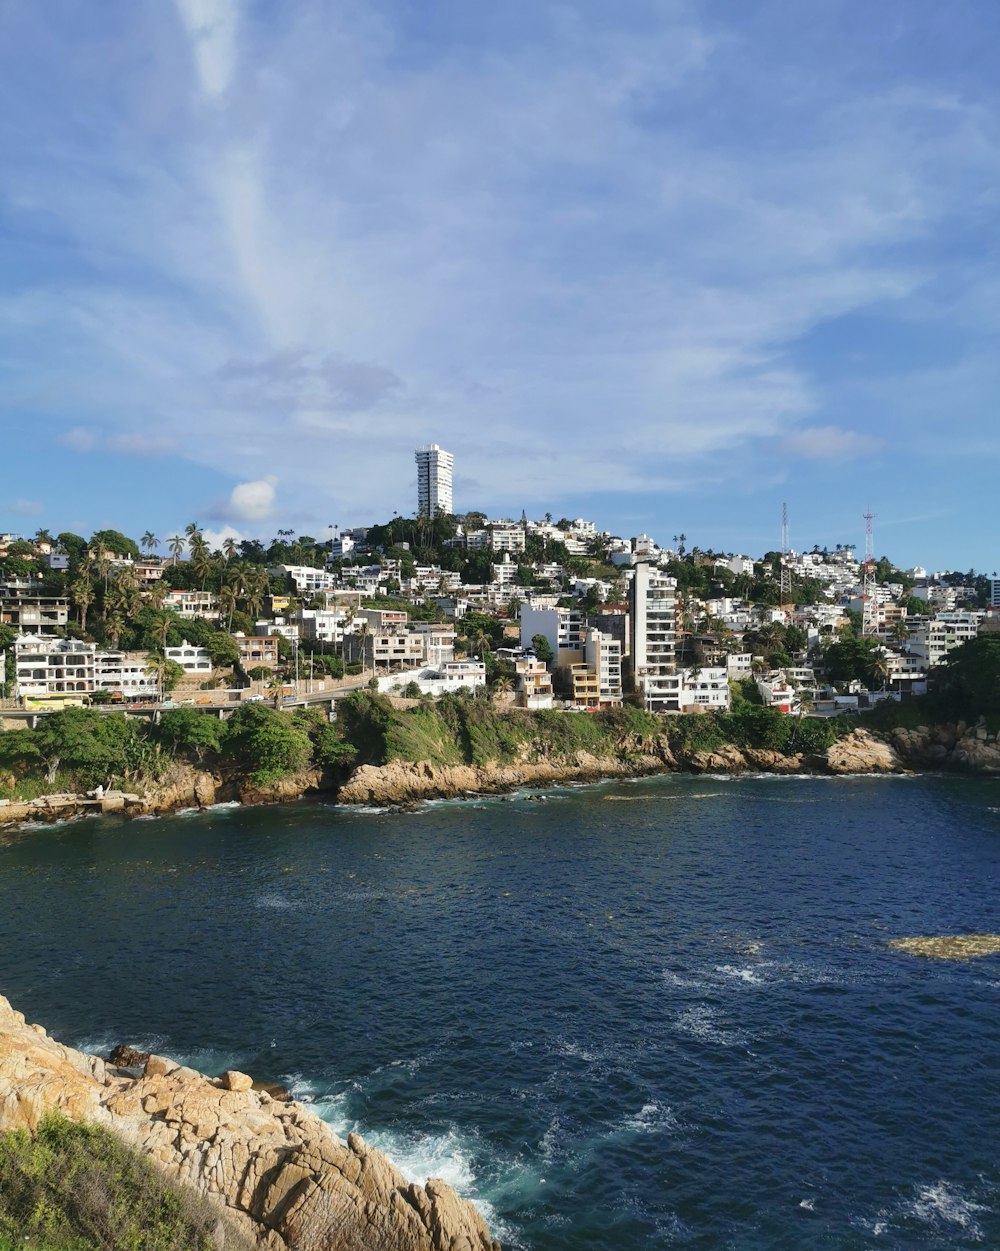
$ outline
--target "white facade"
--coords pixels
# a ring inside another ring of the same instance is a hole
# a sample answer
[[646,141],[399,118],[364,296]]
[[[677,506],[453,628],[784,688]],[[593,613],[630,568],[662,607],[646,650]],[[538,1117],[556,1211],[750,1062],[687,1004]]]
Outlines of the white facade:
[[15,695],[27,698],[40,695],[77,693],[86,694],[94,691],[96,644],[42,636],[19,636],[15,642]]
[[622,649],[619,641],[603,633],[595,627],[588,627],[583,634],[585,662],[589,671],[598,677],[599,700],[601,706],[613,706],[621,703],[623,694],[622,681]]
[[217,620],[219,615],[217,598],[212,592],[197,590],[171,590],[167,594],[163,605],[185,619]]
[[449,514],[453,513],[453,501],[452,488],[454,456],[435,443],[415,450],[418,478],[418,515],[432,517],[440,513]]
[[581,660],[583,651],[583,635],[586,625],[582,610],[556,607],[539,609],[522,602],[520,608],[520,639],[522,648],[530,648],[534,637],[540,633],[546,638],[553,653],[553,663],[557,665]]
[[522,526],[517,524],[495,522],[490,524],[489,531],[489,539],[490,545],[494,551],[519,553],[525,550],[526,535]]
[[168,647],[164,649],[165,658],[181,666],[187,674],[206,677],[211,676],[212,668],[212,662],[206,649],[191,644],[185,639],[179,647]]
[[632,639],[632,655],[636,687],[644,696],[646,709],[654,712],[677,711],[679,691],[676,675],[676,580],[649,563],[642,562],[636,565],[630,590]]
[[268,571],[277,576],[290,578],[299,596],[312,596],[331,588],[335,587],[337,579],[335,574],[326,570],[307,566],[278,565]]
[[380,693],[391,693],[399,695],[412,682],[416,684],[422,694],[437,696],[456,692],[464,688],[474,691],[486,685],[486,669],[482,662],[462,660],[449,662],[442,666],[411,670],[379,678],[378,685]]

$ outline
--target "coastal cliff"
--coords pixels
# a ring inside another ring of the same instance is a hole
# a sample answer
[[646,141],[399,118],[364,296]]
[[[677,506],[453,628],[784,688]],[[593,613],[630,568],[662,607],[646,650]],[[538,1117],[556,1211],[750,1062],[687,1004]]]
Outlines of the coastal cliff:
[[307,1108],[254,1089],[251,1077],[232,1071],[215,1080],[156,1055],[146,1057],[141,1071],[125,1069],[52,1041],[40,1025],[31,1025],[0,995],[0,1132],[21,1129],[35,1132],[46,1113],[57,1112],[74,1121],[98,1124],[153,1161],[167,1178],[210,1198],[229,1225],[268,1251],[500,1251],[478,1212],[443,1182],[409,1183],[385,1156],[352,1133],[345,1142]]
[[552,755],[539,761],[537,744],[528,746],[514,762],[473,765],[454,765],[395,760],[380,766],[359,766],[339,790],[338,797],[340,803],[386,805],[482,793],[501,793],[525,786],[587,781],[670,772],[717,773],[739,774],[749,772],[842,774],[853,773],[891,773],[904,771],[905,765],[891,744],[863,730],[856,730],[818,754],[794,753],[725,744],[710,748],[670,747],[666,741],[624,740],[616,754],[598,755],[582,751]]

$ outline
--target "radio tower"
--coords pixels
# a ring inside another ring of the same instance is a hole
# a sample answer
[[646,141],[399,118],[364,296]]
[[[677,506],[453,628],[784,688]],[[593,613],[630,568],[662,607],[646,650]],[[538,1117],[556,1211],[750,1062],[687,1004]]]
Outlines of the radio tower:
[[878,606],[876,594],[876,564],[874,554],[873,527],[874,514],[869,510],[864,514],[865,526],[865,559],[862,567],[863,579],[863,613],[862,632],[864,636],[871,636],[876,634],[878,623]]
[[792,606],[791,577],[788,518],[788,512],[787,501],[782,506],[781,558],[780,581],[780,605],[786,616],[790,613]]

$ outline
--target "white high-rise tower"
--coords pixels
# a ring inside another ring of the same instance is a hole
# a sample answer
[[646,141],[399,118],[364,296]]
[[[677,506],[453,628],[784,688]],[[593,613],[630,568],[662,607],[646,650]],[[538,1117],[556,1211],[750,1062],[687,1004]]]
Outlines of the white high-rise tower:
[[452,481],[454,456],[435,443],[415,450],[415,458],[418,470],[418,515],[432,517],[442,513],[451,514],[453,509]]

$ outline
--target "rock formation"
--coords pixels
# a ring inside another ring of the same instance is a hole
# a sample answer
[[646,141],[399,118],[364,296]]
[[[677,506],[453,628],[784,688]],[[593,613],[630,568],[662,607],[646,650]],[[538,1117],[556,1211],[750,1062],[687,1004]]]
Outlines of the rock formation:
[[45,1113],[55,1110],[72,1119],[97,1122],[152,1159],[168,1177],[213,1198],[232,1223],[269,1251],[500,1251],[477,1211],[443,1182],[409,1183],[384,1155],[352,1133],[345,1144],[325,1123],[296,1101],[280,1101],[252,1088],[252,1078],[233,1070],[214,1080],[161,1056],[149,1055],[139,1076],[51,1040],[40,1025],[31,1025],[0,995],[0,1131],[18,1128],[34,1130]]

